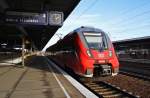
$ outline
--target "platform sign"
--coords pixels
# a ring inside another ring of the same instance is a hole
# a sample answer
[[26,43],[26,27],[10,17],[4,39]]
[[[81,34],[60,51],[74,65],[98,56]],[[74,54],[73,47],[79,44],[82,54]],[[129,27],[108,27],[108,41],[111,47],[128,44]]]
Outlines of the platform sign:
[[49,25],[55,26],[59,26],[63,25],[64,17],[63,12],[62,12],[53,11],[49,12]]
[[6,11],[5,18],[4,19],[6,23],[13,24],[29,25],[48,25],[48,19],[47,21],[48,18],[47,13],[38,13],[26,12],[22,12],[8,11],[7,13]]
[[3,18],[5,23],[9,24],[22,25],[37,25],[52,26],[62,26],[64,19],[63,21],[64,14],[63,16],[63,12],[52,11],[48,12],[41,13],[25,12],[8,11],[7,11],[5,14],[5,16]]

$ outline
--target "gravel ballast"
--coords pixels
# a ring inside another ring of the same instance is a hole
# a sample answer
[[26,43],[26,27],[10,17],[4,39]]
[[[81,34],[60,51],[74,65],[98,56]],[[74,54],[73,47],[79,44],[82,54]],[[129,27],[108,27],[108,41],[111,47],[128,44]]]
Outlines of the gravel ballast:
[[101,78],[101,80],[112,84],[113,85],[115,85],[121,88],[122,89],[128,90],[126,91],[128,92],[132,92],[134,96],[135,95],[140,96],[142,98],[150,98],[150,81],[145,81],[141,79],[136,78],[129,76],[121,74],[116,75],[118,76],[110,77],[105,77]]

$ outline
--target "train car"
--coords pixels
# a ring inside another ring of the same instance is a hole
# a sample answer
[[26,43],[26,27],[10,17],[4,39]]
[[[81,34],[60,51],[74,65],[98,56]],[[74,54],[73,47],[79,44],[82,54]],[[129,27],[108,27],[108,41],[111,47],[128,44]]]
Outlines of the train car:
[[112,43],[109,38],[107,34],[103,31],[99,29],[91,27],[83,27],[83,26],[73,31],[60,40],[55,44],[51,46],[46,50],[49,52],[51,52],[52,55],[49,57],[52,59],[64,68],[68,68],[72,70],[75,73],[81,76],[86,77],[100,76],[117,75],[117,74],[119,70],[119,63],[113,47]]

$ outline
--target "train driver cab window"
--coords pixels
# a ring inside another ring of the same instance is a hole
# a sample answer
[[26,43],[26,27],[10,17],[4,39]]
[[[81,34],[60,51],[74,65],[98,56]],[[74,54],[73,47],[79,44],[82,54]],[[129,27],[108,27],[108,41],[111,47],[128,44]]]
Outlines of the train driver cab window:
[[107,48],[106,41],[105,39],[104,41],[104,37],[100,34],[102,33],[84,33],[85,38],[89,48],[97,50],[101,50],[102,49]]

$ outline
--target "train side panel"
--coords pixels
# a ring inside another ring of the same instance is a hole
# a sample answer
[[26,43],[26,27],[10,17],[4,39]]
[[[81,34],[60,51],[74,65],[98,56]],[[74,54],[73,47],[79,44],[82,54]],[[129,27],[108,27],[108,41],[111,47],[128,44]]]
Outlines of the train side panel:
[[91,74],[93,71],[93,65],[92,65],[94,61],[95,60],[89,59],[89,55],[88,57],[86,50],[87,52],[88,48],[87,50],[82,42],[81,38],[78,36],[77,35],[75,43],[76,41],[76,44],[75,44],[77,48],[76,49],[77,54],[78,56],[78,60],[80,65],[79,66],[79,73],[77,73],[83,76],[87,75],[86,74],[87,69],[91,70]]

